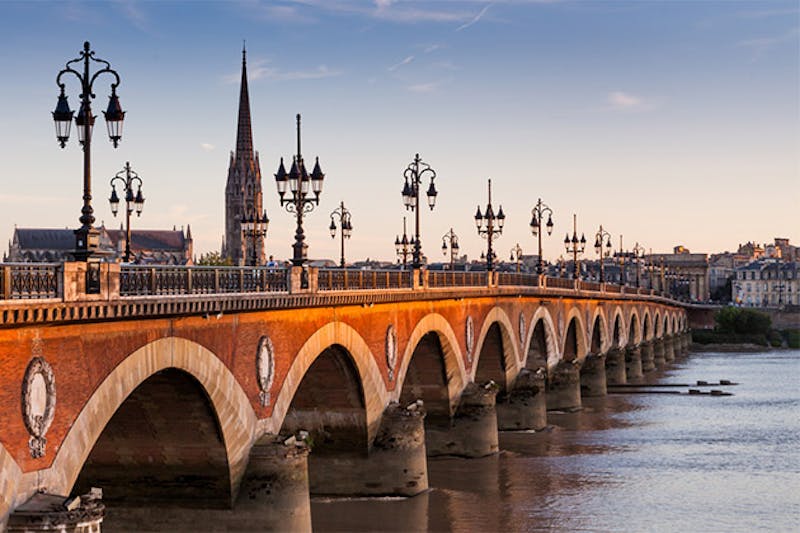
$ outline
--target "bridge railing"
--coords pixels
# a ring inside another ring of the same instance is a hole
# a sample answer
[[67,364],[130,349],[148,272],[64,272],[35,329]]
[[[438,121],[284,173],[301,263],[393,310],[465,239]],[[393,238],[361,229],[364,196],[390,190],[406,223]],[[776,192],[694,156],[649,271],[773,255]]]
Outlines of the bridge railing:
[[60,264],[50,263],[5,263],[0,265],[0,300],[59,298],[63,291],[63,272]]
[[283,268],[267,267],[227,267],[123,265],[120,270],[120,296],[149,296],[238,293],[267,292],[287,292],[287,270]]
[[539,287],[539,276],[535,274],[501,272],[498,275],[498,285],[503,286],[528,286]]
[[566,278],[545,277],[545,286],[549,288],[575,289],[575,280]]
[[488,283],[488,276],[487,272],[453,271],[439,271],[429,270],[427,273],[427,284],[428,288],[456,287],[486,287]]
[[580,286],[581,290],[596,291],[601,292],[602,286],[599,282],[589,281],[581,281]]
[[317,288],[321,291],[366,290],[389,289],[412,289],[412,271],[389,270],[365,270],[320,268],[317,275]]

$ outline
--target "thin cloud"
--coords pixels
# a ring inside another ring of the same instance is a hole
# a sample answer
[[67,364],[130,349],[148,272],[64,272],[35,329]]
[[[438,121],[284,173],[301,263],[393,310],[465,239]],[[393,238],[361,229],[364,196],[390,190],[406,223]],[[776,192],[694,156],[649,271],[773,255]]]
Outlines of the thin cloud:
[[200,145],[201,149],[205,150],[206,151],[213,151],[215,148],[216,147],[212,144],[208,143],[201,143]]
[[[248,77],[250,81],[265,79],[275,81],[286,81],[311,80],[335,77],[341,75],[342,71],[336,69],[332,69],[325,65],[320,65],[313,69],[305,70],[286,71],[274,66],[270,66],[267,61],[263,60],[251,61],[248,65]],[[228,84],[238,83],[240,79],[241,74],[230,74],[223,77],[223,81]]]
[[752,60],[755,61],[774,48],[786,43],[796,43],[798,34],[800,33],[800,28],[794,28],[783,34],[776,36],[755,38],[739,41],[736,46],[750,50],[752,54]]
[[405,65],[406,65],[410,64],[414,59],[414,55],[410,55],[405,58],[399,62],[387,68],[388,71],[392,72]]
[[653,108],[653,103],[639,96],[629,93],[621,91],[614,91],[608,94],[607,99],[610,109],[618,111],[641,111],[648,110]]
[[443,47],[439,44],[431,44],[425,48],[423,52],[427,54],[431,53]]
[[408,91],[415,93],[422,94],[427,94],[435,92],[441,86],[441,82],[430,82],[426,83],[414,84],[407,87]]
[[465,23],[458,27],[455,31],[461,31],[475,24],[480,21],[489,9],[493,4],[488,4],[474,17],[469,21]]

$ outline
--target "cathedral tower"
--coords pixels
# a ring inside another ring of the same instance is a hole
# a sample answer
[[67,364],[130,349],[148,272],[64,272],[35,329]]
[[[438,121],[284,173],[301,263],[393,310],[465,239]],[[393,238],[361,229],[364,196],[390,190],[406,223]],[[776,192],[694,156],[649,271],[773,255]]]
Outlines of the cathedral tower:
[[257,237],[255,244],[252,238],[243,239],[241,221],[243,216],[250,217],[263,212],[263,205],[260,167],[258,153],[253,150],[252,133],[246,67],[246,50],[242,50],[242,72],[239,103],[236,147],[235,152],[231,152],[225,196],[225,236],[222,253],[223,257],[230,258],[235,266],[251,263],[254,255],[253,246],[259,264],[264,264],[264,237]]

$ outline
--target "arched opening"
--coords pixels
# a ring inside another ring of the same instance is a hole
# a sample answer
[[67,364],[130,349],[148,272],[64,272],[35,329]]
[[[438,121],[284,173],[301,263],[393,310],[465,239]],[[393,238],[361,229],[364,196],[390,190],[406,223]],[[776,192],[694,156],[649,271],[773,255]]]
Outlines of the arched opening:
[[475,376],[475,382],[479,384],[485,383],[491,380],[498,384],[502,390],[505,390],[506,384],[506,370],[505,353],[502,334],[500,324],[496,322],[489,327],[479,354],[478,363]]
[[340,345],[332,345],[325,349],[313,362],[303,377],[294,395],[281,427],[280,434],[293,434],[300,430],[308,431],[313,444],[313,453],[309,460],[311,469],[315,456],[345,452],[356,452],[366,454],[368,447],[367,427],[364,395],[359,375],[348,351]]
[[436,332],[428,332],[422,337],[414,350],[407,368],[400,396],[401,405],[407,405],[419,399],[423,400],[426,411],[425,423],[445,422],[449,423],[451,409],[448,388],[448,380],[443,350],[439,336]]
[[594,354],[598,354],[602,352],[602,333],[601,320],[599,316],[595,320],[593,327],[590,349],[590,353]]
[[639,325],[638,320],[636,314],[631,315],[627,346],[635,346],[637,343],[637,339],[639,336]]
[[179,369],[167,368],[154,374],[140,384],[118,408],[95,443],[73,487],[72,494],[83,494],[93,487],[102,487],[104,502],[109,505],[140,505],[157,506],[161,504],[208,508],[227,508],[231,503],[229,463],[218,417],[204,388],[193,376]]
[[529,346],[525,367],[531,370],[535,370],[547,367],[548,352],[547,347],[547,336],[544,319],[539,319],[534,328]]
[[650,315],[646,314],[644,319],[643,334],[643,340],[646,340],[650,338],[650,331],[651,327],[650,322]]
[[678,330],[677,326],[677,322],[674,318],[673,321],[673,333],[677,332]]
[[616,318],[615,317],[613,336],[613,344],[615,348],[620,348],[622,345],[622,327],[621,318],[618,314]]
[[563,361],[572,361],[578,357],[578,339],[577,335],[578,327],[577,320],[573,317],[570,321],[565,338],[563,357]]

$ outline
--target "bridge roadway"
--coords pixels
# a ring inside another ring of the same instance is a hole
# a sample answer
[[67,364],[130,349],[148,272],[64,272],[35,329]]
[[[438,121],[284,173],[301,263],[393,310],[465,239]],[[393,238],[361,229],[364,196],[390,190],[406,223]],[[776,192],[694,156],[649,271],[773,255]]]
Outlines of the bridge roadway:
[[101,486],[105,503],[117,512],[136,505],[235,509],[239,517],[256,511],[259,524],[279,526],[278,517],[296,513],[300,527],[310,526],[307,494],[368,495],[414,495],[428,488],[426,455],[482,456],[498,451],[498,429],[542,429],[548,409],[579,409],[582,396],[606,394],[606,384],[632,382],[688,350],[688,321],[683,304],[644,289],[509,273],[366,271],[177,267],[142,267],[102,264],[87,273],[86,262],[54,265],[0,265],[0,526],[30,520],[33,494],[71,495]]

